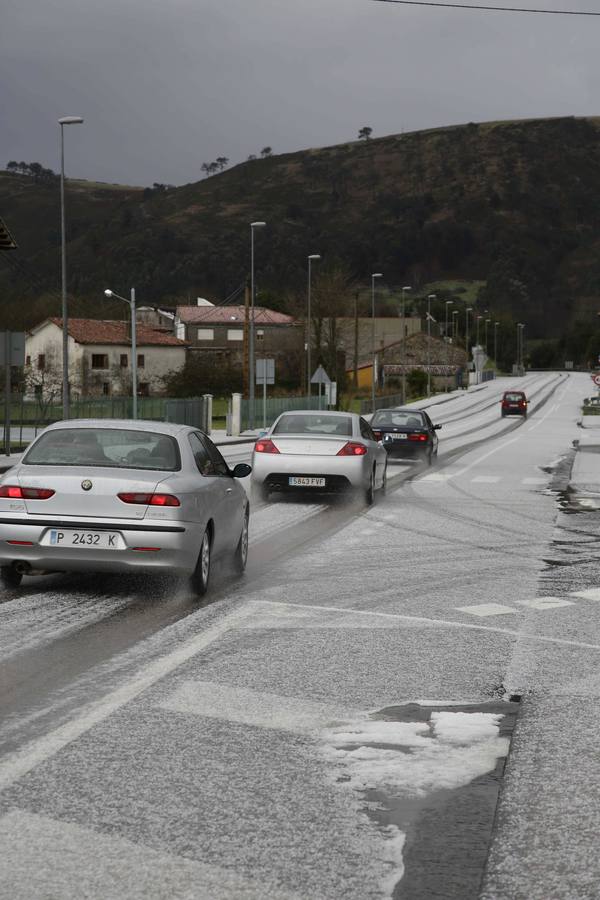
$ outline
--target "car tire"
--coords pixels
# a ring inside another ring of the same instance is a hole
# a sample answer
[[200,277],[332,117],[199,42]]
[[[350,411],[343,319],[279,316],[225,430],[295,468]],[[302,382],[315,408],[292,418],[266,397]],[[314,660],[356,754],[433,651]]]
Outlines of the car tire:
[[242,574],[245,570],[247,561],[248,553],[249,521],[249,510],[247,505],[246,507],[243,520],[242,529],[238,543],[234,555],[234,566],[235,570],[238,574]]
[[211,553],[211,536],[208,527],[203,535],[198,558],[194,572],[191,578],[192,587],[195,593],[199,596],[203,596],[207,593],[210,577]]
[[369,484],[365,491],[365,501],[368,507],[369,506],[373,505],[374,501],[375,492],[374,483],[375,481],[374,470],[372,470],[370,476]]
[[386,461],[384,471],[382,479],[381,491],[382,495],[385,495],[387,490],[387,459]]
[[23,575],[17,571],[14,565],[9,565],[0,567],[0,582],[4,588],[9,589],[18,588],[21,584]]

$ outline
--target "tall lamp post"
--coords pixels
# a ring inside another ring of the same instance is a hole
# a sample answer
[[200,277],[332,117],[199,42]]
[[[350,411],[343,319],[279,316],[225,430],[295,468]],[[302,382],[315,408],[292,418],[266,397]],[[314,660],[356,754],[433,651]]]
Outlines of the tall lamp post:
[[498,368],[497,361],[497,333],[499,322],[495,320],[494,325],[494,362],[496,369]]
[[447,339],[448,335],[448,307],[453,304],[453,300],[445,300],[445,323],[444,338]]
[[308,261],[308,276],[307,299],[307,396],[309,408],[311,399],[311,264],[313,260],[317,261],[321,259],[320,254],[312,254],[307,257]]
[[405,301],[406,293],[411,291],[412,287],[407,285],[402,287],[401,292],[401,308],[402,330],[402,365],[402,403],[406,403],[406,376],[405,372],[406,358],[406,347],[405,342],[407,337],[405,319]]
[[68,320],[67,297],[66,248],[65,215],[64,186],[64,126],[83,123],[83,118],[78,116],[67,116],[59,119],[61,138],[61,171],[60,190],[61,212],[61,272],[62,294],[62,347],[63,351],[62,368],[62,395],[63,419],[69,419],[69,376],[68,353]]
[[455,309],[452,313],[452,337],[453,343],[456,343],[458,336],[458,321],[459,311]]
[[[450,352],[449,348],[448,327],[448,307],[453,304],[453,300],[445,300],[445,320],[444,335],[444,339],[446,346],[446,364],[449,368],[449,362]],[[449,376],[446,373],[446,392],[449,387],[447,380]]]
[[375,280],[384,276],[382,273],[373,273],[371,276],[371,285],[372,301],[371,305],[372,319],[372,412],[375,413],[376,372],[376,353],[375,330]]
[[259,221],[251,223],[251,301],[250,320],[249,351],[249,423],[250,429],[254,429],[255,399],[255,335],[254,320],[255,298],[255,278],[254,255],[254,233],[256,228],[262,228],[266,226],[266,222]]
[[485,322],[485,345],[486,355],[489,355],[488,346],[488,326],[491,322],[491,319],[486,319]]
[[427,307],[427,396],[431,396],[431,313],[430,309],[432,300],[438,299],[436,294],[429,294],[427,300],[428,300]]
[[473,307],[467,307],[465,311],[466,316],[465,325],[465,347],[467,354],[467,363],[468,365],[470,355],[469,348],[469,313],[473,311]]
[[132,418],[137,420],[137,344],[136,321],[136,310],[135,289],[132,288],[130,292],[130,300],[123,297],[109,289],[105,289],[104,293],[107,298],[116,298],[126,303],[130,306],[131,320],[131,332],[132,354],[131,364],[132,380]]
[[479,324],[482,317],[481,315],[477,315],[476,318],[476,346],[479,346]]

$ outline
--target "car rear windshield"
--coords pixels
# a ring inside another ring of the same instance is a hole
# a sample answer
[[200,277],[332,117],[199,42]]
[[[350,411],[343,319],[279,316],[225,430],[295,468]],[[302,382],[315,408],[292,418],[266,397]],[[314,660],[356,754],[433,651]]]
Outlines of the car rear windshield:
[[508,393],[504,395],[504,399],[513,402],[519,402],[524,400],[524,394],[520,393]]
[[339,416],[317,413],[302,415],[283,415],[273,429],[273,434],[309,434],[330,435],[348,437],[352,436],[352,420],[350,416]]
[[93,466],[164,471],[175,471],[181,468],[178,444],[172,436],[142,430],[103,428],[62,428],[49,431],[41,435],[28,451],[22,461],[26,465],[77,466]]
[[425,425],[422,414],[418,412],[408,411],[380,410],[375,413],[371,422],[372,427],[376,428],[390,426],[390,427],[415,428],[421,428]]

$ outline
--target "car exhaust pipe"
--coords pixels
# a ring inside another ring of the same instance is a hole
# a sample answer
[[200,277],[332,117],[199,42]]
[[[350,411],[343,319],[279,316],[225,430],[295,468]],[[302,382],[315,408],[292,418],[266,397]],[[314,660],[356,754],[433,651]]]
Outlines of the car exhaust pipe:
[[33,568],[29,562],[25,561],[19,561],[14,564],[14,567],[17,573],[21,575],[38,576],[53,574],[53,572],[48,570],[41,570]]

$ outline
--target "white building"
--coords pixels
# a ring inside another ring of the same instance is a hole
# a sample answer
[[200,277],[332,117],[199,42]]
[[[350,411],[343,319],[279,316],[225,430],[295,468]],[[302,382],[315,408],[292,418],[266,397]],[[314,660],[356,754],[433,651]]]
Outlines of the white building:
[[[69,380],[73,399],[82,396],[127,396],[131,391],[131,327],[125,321],[71,318],[68,322]],[[62,318],[49,318],[30,330],[26,338],[26,392],[28,397],[41,395],[47,398],[61,394],[62,378]],[[138,395],[149,396],[163,393],[163,378],[171,372],[181,369],[185,364],[187,344],[166,331],[146,325],[138,324],[136,330]]]

